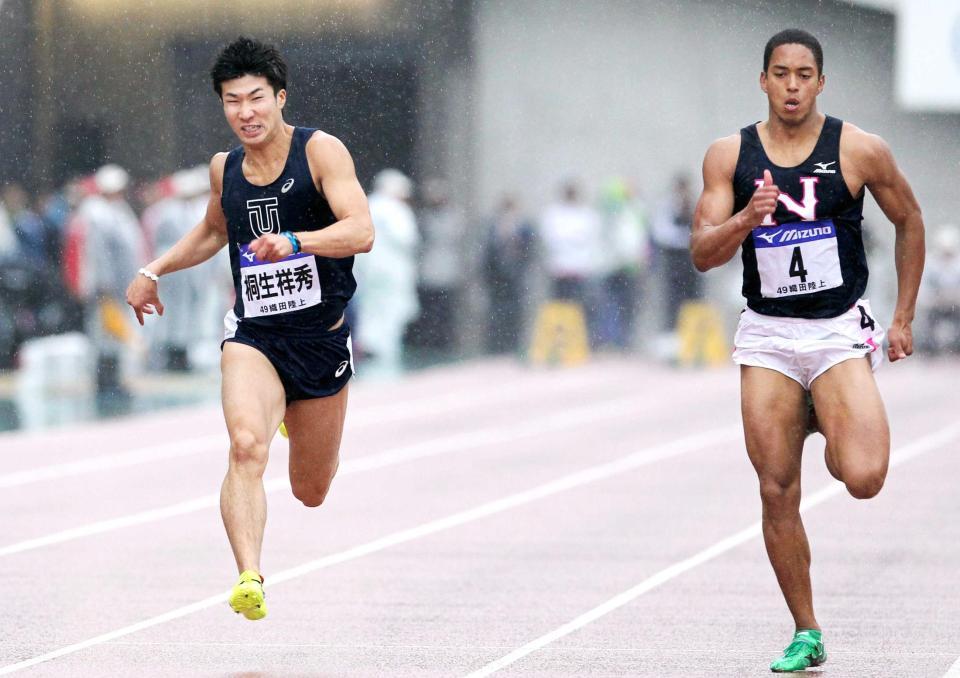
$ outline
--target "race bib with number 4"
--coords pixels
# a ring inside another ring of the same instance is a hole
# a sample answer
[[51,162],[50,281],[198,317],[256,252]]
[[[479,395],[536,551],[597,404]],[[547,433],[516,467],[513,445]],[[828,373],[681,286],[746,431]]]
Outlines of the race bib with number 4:
[[256,258],[247,245],[240,245],[240,273],[245,317],[252,318],[273,315],[307,308],[321,303],[322,299],[315,257],[302,252],[273,263],[262,261]]
[[839,257],[836,227],[832,220],[797,222],[772,226],[763,226],[755,228],[752,233],[761,285],[761,295],[765,298],[776,298],[813,293],[842,286],[843,281]]

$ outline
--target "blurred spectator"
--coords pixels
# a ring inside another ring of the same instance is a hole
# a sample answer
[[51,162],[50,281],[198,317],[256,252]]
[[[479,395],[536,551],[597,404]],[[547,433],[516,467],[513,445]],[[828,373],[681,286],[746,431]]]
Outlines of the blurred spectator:
[[415,215],[409,204],[412,193],[412,181],[396,169],[384,169],[374,178],[374,189],[369,199],[370,212],[376,231],[372,252],[355,257],[355,274],[358,284],[358,292],[356,300],[355,335],[366,360],[362,369],[363,373],[375,376],[393,376],[402,370],[402,342],[405,328],[420,313],[416,289],[417,281],[416,257],[419,237]]
[[923,283],[923,291],[920,297],[925,317],[925,336],[922,340],[934,354],[947,352],[960,354],[960,228],[954,225],[944,225],[939,228],[932,239],[932,247],[926,265]]
[[661,285],[663,300],[663,320],[665,328],[669,331],[675,330],[679,308],[688,300],[696,300],[702,297],[701,278],[692,263],[689,251],[690,239],[695,199],[691,192],[688,177],[678,174],[674,179],[671,193],[657,205],[654,215],[651,234],[655,250],[657,276]]
[[539,231],[544,248],[545,262],[551,285],[551,294],[554,299],[574,301],[580,304],[584,309],[591,335],[595,339],[597,324],[597,305],[594,301],[595,293],[593,286],[599,279],[602,251],[600,216],[595,209],[583,201],[580,187],[575,181],[569,181],[561,188],[561,199],[546,208],[540,220]]
[[80,291],[86,305],[87,332],[97,351],[97,376],[98,394],[105,396],[125,396],[126,392],[121,383],[121,361],[135,337],[130,324],[130,314],[125,304],[125,289],[145,261],[145,244],[139,222],[125,198],[129,177],[126,171],[115,165],[106,165],[95,172],[94,183],[98,193],[86,197],[79,205],[76,217],[83,230],[83,243],[80,276]]
[[[165,277],[162,290],[165,312],[163,320],[154,327],[153,339],[157,344],[164,361],[163,368],[174,371],[189,370],[188,347],[195,343],[201,330],[201,299],[205,282],[202,267],[194,267]],[[199,222],[200,218],[194,205],[198,197],[205,203],[205,197],[209,192],[209,182],[206,168],[180,170],[167,179],[154,185],[149,193],[154,202],[143,212],[142,220],[144,231],[155,252],[166,252]]]
[[31,209],[29,196],[19,183],[11,183],[3,187],[2,198],[13,230],[17,239],[20,256],[30,262],[39,272],[51,266],[56,252],[55,238],[51,237],[43,220]]
[[68,187],[61,190],[46,192],[40,198],[37,203],[40,216],[46,227],[49,239],[49,245],[53,248],[49,250],[52,265],[59,268],[63,257],[63,250],[66,227],[72,208],[67,196]]
[[[203,366],[218,369],[220,361],[220,343],[223,333],[223,318],[226,309],[232,306],[235,292],[227,253],[223,251],[205,262],[191,269],[197,294],[192,330],[192,344],[189,351],[189,359],[192,367]],[[193,227],[204,218],[210,197],[209,166],[204,163],[191,169],[191,187],[183,195],[186,222]]]
[[466,271],[461,255],[462,241],[465,230],[465,216],[461,210],[450,204],[448,184],[439,178],[425,181],[423,193],[424,204],[418,215],[417,222],[421,236],[419,280],[418,289],[421,313],[411,330],[411,336],[419,346],[431,349],[435,353],[449,353],[454,349],[457,340],[455,319],[465,285]]
[[0,201],[0,260],[11,258],[16,255],[18,248],[17,238],[10,220],[9,215],[1,198]]
[[526,277],[530,267],[534,246],[535,233],[532,225],[522,213],[515,198],[509,195],[503,198],[495,213],[489,220],[483,260],[485,280],[489,295],[489,327],[487,333],[488,350],[494,353],[518,352],[521,344],[521,332],[526,292]]
[[[8,366],[12,360],[16,348],[17,334],[12,301],[8,301],[9,295],[4,292],[3,278],[0,278],[0,368]],[[0,199],[0,265],[5,267],[7,263],[16,259],[17,249],[17,239],[12,227],[5,206]]]
[[23,341],[31,338],[69,330],[72,318],[69,300],[65,296],[55,268],[60,263],[57,256],[46,251],[56,240],[42,221],[29,207],[29,197],[19,185],[12,184],[5,187],[0,196],[0,263],[2,270],[0,277],[0,367],[6,367],[12,364],[16,352]]
[[613,179],[604,186],[601,198],[601,219],[603,238],[603,259],[605,272],[603,280],[603,302],[601,308],[601,342],[622,349],[630,348],[633,339],[635,320],[641,301],[641,276],[645,272],[650,256],[649,236],[642,208],[634,196],[631,187],[623,179]]

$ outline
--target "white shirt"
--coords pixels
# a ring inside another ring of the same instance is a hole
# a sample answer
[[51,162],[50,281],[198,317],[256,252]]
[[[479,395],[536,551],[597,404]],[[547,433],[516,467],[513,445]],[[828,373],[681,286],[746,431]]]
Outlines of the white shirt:
[[601,264],[602,244],[602,234],[600,218],[596,211],[587,205],[567,203],[558,203],[547,207],[540,220],[540,230],[545,249],[547,270],[555,277],[566,276],[589,277],[596,274]]

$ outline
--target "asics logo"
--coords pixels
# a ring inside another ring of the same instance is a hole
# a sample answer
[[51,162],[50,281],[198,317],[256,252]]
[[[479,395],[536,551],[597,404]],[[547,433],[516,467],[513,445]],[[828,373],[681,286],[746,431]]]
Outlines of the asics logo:
[[830,162],[823,162],[813,163],[819,168],[815,170],[814,169],[814,173],[836,173],[836,169],[827,169],[832,165],[836,163],[836,161],[832,161]]
[[294,184],[295,181],[294,178],[290,178],[285,182],[281,188],[281,192],[284,193],[288,192]]
[[342,361],[338,367],[335,373],[335,377],[339,377],[343,375],[349,365],[349,361]]

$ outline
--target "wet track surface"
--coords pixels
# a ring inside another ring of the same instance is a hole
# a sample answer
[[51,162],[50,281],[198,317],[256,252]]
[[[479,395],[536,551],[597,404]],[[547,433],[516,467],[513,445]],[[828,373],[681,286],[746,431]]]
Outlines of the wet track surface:
[[[638,361],[607,358],[573,370],[531,370],[504,360],[433,369],[391,384],[354,383],[339,473],[325,506],[307,510],[292,497],[286,484],[286,443],[277,437],[267,473],[269,512],[263,562],[270,615],[256,624],[232,614],[220,596],[234,583],[234,567],[219,515],[217,497],[226,462],[226,433],[217,407],[182,409],[44,433],[0,434],[0,501],[5,600],[0,637],[0,671],[43,676],[450,676],[489,674],[527,676],[761,676],[793,630],[758,534],[759,504],[755,476],[742,447],[737,370],[682,371]],[[866,503],[852,499],[826,474],[819,435],[808,439],[804,463],[805,522],[812,545],[815,600],[829,656],[823,676],[943,676],[959,657],[960,595],[955,584],[960,548],[960,509],[954,479],[960,475],[960,434],[955,397],[960,364],[915,361],[886,367],[877,375],[891,422],[894,464],[882,494]]]

